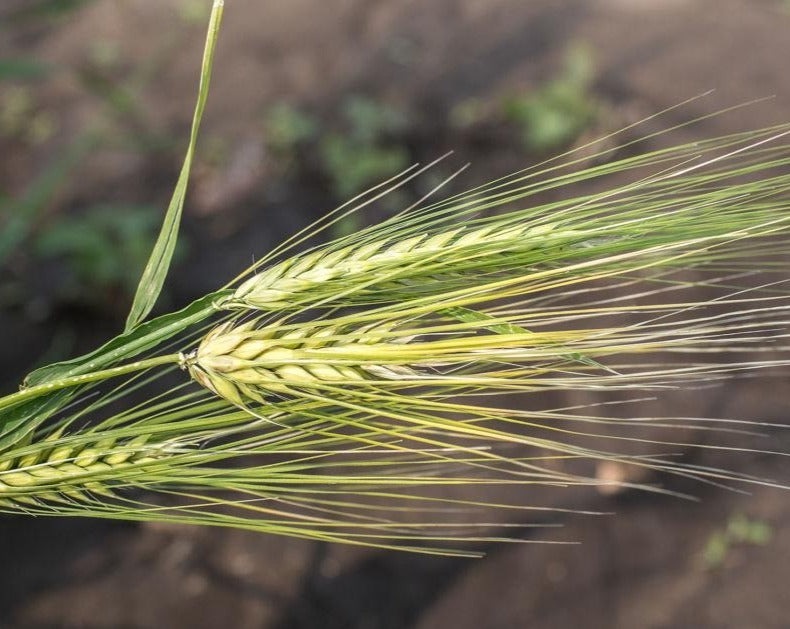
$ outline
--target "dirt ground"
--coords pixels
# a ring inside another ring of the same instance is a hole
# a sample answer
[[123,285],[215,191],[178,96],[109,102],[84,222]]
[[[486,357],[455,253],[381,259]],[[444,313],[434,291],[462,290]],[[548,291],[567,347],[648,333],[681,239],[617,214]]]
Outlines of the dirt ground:
[[[591,491],[567,491],[556,502],[567,508],[611,512],[615,515],[568,518],[557,532],[541,532],[539,539],[582,542],[574,545],[535,544],[491,546],[483,560],[461,560],[354,549],[234,531],[213,531],[174,526],[15,518],[0,518],[0,627],[18,629],[300,628],[418,629],[605,628],[777,628],[790,626],[790,495],[785,491],[759,487],[746,494],[675,482],[674,489],[695,493],[699,501],[632,493],[608,496]],[[264,149],[263,112],[281,101],[331,113],[348,93],[365,93],[414,113],[411,154],[423,160],[457,148],[456,163],[473,162],[465,183],[472,184],[520,168],[526,158],[509,138],[482,139],[450,131],[444,122],[455,104],[472,98],[491,103],[516,89],[532,87],[555,75],[569,46],[581,42],[593,52],[596,74],[593,90],[608,112],[590,134],[617,128],[711,89],[717,90],[663,119],[663,126],[765,96],[769,100],[667,135],[650,146],[774,124],[790,117],[790,11],[781,0],[431,0],[228,0],[203,139],[221,145],[222,160],[199,162],[185,218],[190,250],[178,265],[167,298],[179,306],[223,283],[283,237],[330,208],[326,182],[303,174],[284,183],[275,157]],[[6,0],[0,12],[0,56],[31,56],[67,69],[83,67],[92,41],[112,42],[120,72],[131,76],[147,63],[147,77],[129,116],[110,120],[97,98],[87,98],[71,70],[36,84],[36,104],[58,114],[57,132],[40,146],[0,139],[0,179],[13,195],[78,131],[98,122],[144,135],[174,137],[176,143],[144,153],[109,147],[85,159],[72,183],[53,202],[65,211],[108,199],[165,206],[191,116],[203,31],[177,15],[187,3],[170,0],[95,0],[60,18],[9,20],[25,1]],[[4,341],[0,359],[0,382],[7,388],[51,347],[65,321],[76,332],[70,353],[93,346],[118,328],[128,302],[110,295],[100,309],[48,303],[46,316],[21,305],[0,311]],[[790,406],[786,379],[669,400],[661,411],[787,423]],[[699,464],[722,465],[788,482],[786,458],[760,455],[733,455],[711,452],[699,454]],[[771,533],[759,543],[733,542],[711,562],[711,544],[741,517]],[[790,453],[790,432],[776,431],[761,443]],[[44,295],[56,278],[33,288]]]

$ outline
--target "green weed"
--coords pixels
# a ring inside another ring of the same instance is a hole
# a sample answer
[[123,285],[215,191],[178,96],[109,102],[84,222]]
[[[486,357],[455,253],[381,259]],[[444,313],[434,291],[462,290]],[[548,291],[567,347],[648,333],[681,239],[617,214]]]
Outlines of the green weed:
[[725,527],[712,533],[707,542],[702,554],[704,564],[708,568],[716,568],[723,564],[734,547],[741,546],[765,546],[770,542],[773,534],[770,524],[762,520],[750,519],[742,513],[731,515]]
[[502,106],[505,118],[519,127],[523,145],[531,152],[542,153],[559,149],[570,144],[591,124],[596,120],[600,106],[591,89],[592,80],[594,76],[591,53],[586,47],[575,47],[568,52],[562,73],[538,88],[507,99]]

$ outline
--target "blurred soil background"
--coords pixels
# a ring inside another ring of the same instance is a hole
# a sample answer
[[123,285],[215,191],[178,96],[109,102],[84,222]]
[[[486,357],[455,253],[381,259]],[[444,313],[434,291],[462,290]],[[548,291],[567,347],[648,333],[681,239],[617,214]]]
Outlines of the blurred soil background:
[[[185,216],[183,243],[159,309],[177,308],[228,281],[276,243],[363,189],[416,162],[455,152],[428,175],[371,211],[337,225],[336,233],[354,230],[408,204],[468,161],[472,166],[448,192],[485,182],[622,127],[715,87],[716,92],[624,136],[627,141],[731,105],[767,96],[774,99],[636,144],[636,151],[786,121],[790,115],[790,3],[777,0],[290,0],[229,0]],[[526,540],[581,541],[581,545],[502,545],[488,548],[485,560],[462,560],[358,549],[231,531],[172,526],[8,517],[0,519],[0,627],[20,629],[199,629],[416,628],[420,629],[790,627],[790,493],[757,487],[749,495],[669,479],[669,488],[698,496],[697,502],[656,495],[559,490],[551,499],[559,506],[617,514],[560,518],[563,528],[522,533]],[[1,0],[0,16],[0,386],[10,391],[32,367],[89,350],[119,331],[179,169],[193,108],[209,0]],[[658,414],[730,417],[786,424],[790,405],[786,380],[774,379],[675,396],[653,409]],[[788,480],[786,458],[709,451],[693,461]],[[790,452],[789,434],[775,430],[756,445]],[[623,470],[600,468],[597,473],[619,475]]]

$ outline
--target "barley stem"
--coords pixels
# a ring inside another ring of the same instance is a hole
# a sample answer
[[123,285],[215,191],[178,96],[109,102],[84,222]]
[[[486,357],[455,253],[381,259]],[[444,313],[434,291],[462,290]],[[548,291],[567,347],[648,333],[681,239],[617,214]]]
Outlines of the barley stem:
[[180,354],[171,354],[142,360],[119,366],[55,380],[38,385],[22,389],[15,393],[0,398],[0,409],[12,406],[29,399],[35,398],[54,391],[104,380],[163,365],[178,363],[181,359]]

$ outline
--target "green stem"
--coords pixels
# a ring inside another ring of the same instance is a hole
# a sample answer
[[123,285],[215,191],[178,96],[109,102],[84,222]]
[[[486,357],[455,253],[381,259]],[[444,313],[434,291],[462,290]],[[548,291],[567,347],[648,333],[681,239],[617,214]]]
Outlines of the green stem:
[[180,362],[181,358],[180,354],[171,354],[133,362],[128,364],[78,375],[57,379],[38,385],[23,389],[16,393],[0,398],[0,409],[17,404],[26,400],[41,396],[54,391],[67,388],[104,380],[131,373],[167,364],[174,364]]

